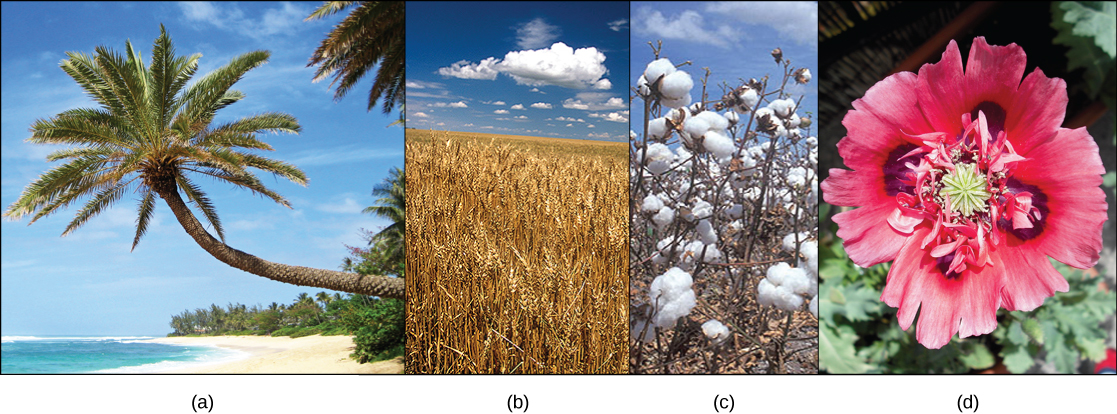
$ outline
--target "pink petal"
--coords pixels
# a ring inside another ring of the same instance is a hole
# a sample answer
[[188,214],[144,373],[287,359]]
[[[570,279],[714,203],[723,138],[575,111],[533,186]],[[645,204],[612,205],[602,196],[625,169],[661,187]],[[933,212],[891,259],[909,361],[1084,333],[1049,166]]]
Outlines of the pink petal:
[[1036,68],[1020,85],[1013,103],[1006,107],[1007,111],[1005,125],[1009,138],[1018,153],[1025,154],[1034,147],[1054,137],[1064,120],[1068,99],[1065,80],[1058,78],[1047,78],[1040,69]]
[[963,112],[968,112],[979,103],[987,101],[997,103],[1003,108],[1009,108],[1012,104],[1012,96],[1016,91],[1024,72],[1026,64],[1026,56],[1022,48],[1014,43],[1006,46],[989,46],[984,37],[975,37],[973,41],[968,58],[966,62],[964,90],[966,95],[963,110],[959,115]]
[[1101,175],[1105,173],[1096,144],[1084,127],[1074,130],[1060,129],[1055,138],[1037,146],[1026,154],[1027,160],[1019,163],[1013,177],[1023,183],[1035,186],[1047,197],[1046,204],[1050,211],[1043,224],[1043,231],[1035,239],[1024,241],[1024,245],[1037,244],[1035,248],[1066,264],[1080,268],[1089,268],[1097,263],[1102,246],[1101,233],[1104,222],[1107,218],[1107,205],[1104,192],[1099,186],[1102,182]]
[[878,169],[875,175],[871,172],[852,171],[841,169],[830,169],[829,177],[821,183],[824,200],[828,203],[840,206],[863,206],[893,203],[892,199],[886,195],[883,189],[883,177]]
[[1045,299],[1054,295],[1054,292],[1068,292],[1069,286],[1065,278],[1055,270],[1045,255],[1037,250],[1028,246],[1012,235],[1008,235],[1008,241],[1005,248],[999,249],[994,255],[994,266],[1003,267],[1006,275],[1006,282],[1001,293],[1003,307],[1011,311],[1031,311],[1043,304]]
[[851,260],[860,266],[867,267],[888,261],[893,260],[907,238],[887,224],[887,217],[895,207],[892,203],[885,205],[872,205],[845,212],[835,215],[832,220],[839,225],[837,236],[843,239],[843,244]]
[[927,348],[937,349],[947,344],[956,332],[962,337],[985,334],[993,331],[996,327],[996,311],[1000,304],[1000,290],[1004,282],[1004,275],[995,267],[983,267],[978,273],[970,270],[953,277],[945,277],[938,268],[936,260],[931,257],[913,241],[930,230],[925,228],[916,231],[916,236],[902,248],[889,273],[881,299],[889,305],[899,308],[897,315],[901,328],[906,330],[912,323],[918,310],[919,318],[916,334],[917,340]]
[[894,230],[906,235],[911,234],[915,226],[923,222],[923,218],[906,215],[904,213],[900,208],[895,208],[888,217],[888,222]]
[[916,90],[920,107],[925,117],[932,127],[931,131],[943,132],[948,131],[960,131],[964,128],[961,123],[961,115],[969,112],[971,108],[966,105],[966,93],[963,87],[964,83],[964,76],[961,57],[957,43],[951,40],[938,63],[930,64],[925,64],[919,69]]
[[893,150],[904,143],[923,144],[918,138],[907,136],[935,132],[924,119],[918,106],[918,100],[914,90],[918,80],[915,74],[905,72],[895,74],[879,82],[868,90],[865,96],[853,102],[854,110],[849,111],[843,119],[843,125],[847,130],[847,136],[843,138],[839,144],[839,152],[847,166],[855,170],[879,167],[885,163],[884,158]]

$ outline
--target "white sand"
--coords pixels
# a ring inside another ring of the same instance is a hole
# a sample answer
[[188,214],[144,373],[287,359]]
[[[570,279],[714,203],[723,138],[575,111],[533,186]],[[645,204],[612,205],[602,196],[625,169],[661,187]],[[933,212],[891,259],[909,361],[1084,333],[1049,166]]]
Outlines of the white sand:
[[403,369],[402,358],[374,363],[360,364],[349,357],[354,348],[353,336],[326,336],[315,335],[300,338],[257,336],[172,337],[152,339],[151,342],[182,345],[215,346],[250,353],[250,357],[232,362],[198,366],[168,371],[164,373],[287,373],[380,374],[401,373]]

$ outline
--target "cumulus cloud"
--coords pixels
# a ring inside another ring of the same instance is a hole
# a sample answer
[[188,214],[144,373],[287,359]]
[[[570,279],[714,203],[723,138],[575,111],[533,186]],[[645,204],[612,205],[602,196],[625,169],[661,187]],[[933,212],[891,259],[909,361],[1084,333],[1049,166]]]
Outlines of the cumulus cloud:
[[573,98],[566,99],[563,103],[563,107],[568,109],[589,110],[598,110],[621,109],[627,107],[625,100],[619,97],[611,97],[608,93],[592,92],[583,92],[578,94]]
[[537,103],[530,104],[532,108],[541,109],[552,109],[552,104],[548,103],[541,102],[537,102]]
[[547,94],[546,93],[542,91],[537,88],[533,88],[529,91],[531,92],[535,92],[543,94]]
[[571,117],[566,117],[560,116],[554,119],[560,121],[576,122],[580,122],[585,123],[584,119],[577,118]]
[[462,60],[455,63],[448,67],[439,68],[438,73],[443,76],[467,79],[494,80],[498,74],[498,70],[494,67],[499,64],[500,60],[493,57],[489,57],[478,63],[473,63],[466,60]]
[[511,105],[510,109],[517,110],[525,110],[525,107],[521,104],[516,104],[512,106]]
[[496,65],[499,70],[511,76],[517,83],[530,86],[552,85],[575,89],[599,88],[599,89],[611,87],[610,83],[603,77],[608,71],[604,65],[605,55],[593,47],[581,48],[576,50],[559,41],[545,49],[513,51],[506,54],[503,60]]
[[501,101],[497,100],[499,101],[494,101],[488,104],[502,106],[507,104],[503,101]]
[[416,112],[412,114],[413,117],[418,118],[425,118],[429,117],[429,115],[425,113],[421,112]]
[[624,30],[628,28],[628,19],[620,19],[615,21],[607,23],[610,30],[615,31],[619,31]]
[[440,107],[463,108],[469,108],[465,101],[457,101],[459,102],[448,103],[442,102],[438,102],[430,105],[433,107]]
[[501,110],[495,110],[494,113],[497,114],[507,114],[510,112],[507,110],[499,109]]
[[406,83],[406,88],[411,89],[429,89],[427,88],[435,89],[439,89],[443,87],[443,84],[434,82],[427,82],[415,80],[408,80]]
[[648,35],[665,40],[681,40],[708,44],[723,48],[727,48],[741,36],[730,26],[724,24],[709,28],[702,14],[693,10],[686,10],[677,15],[669,17],[665,16],[658,10],[652,10],[647,7],[641,7],[636,12],[633,18],[632,26],[636,33],[643,35]]
[[524,115],[520,115],[513,118],[517,119],[528,119],[528,117]]
[[817,44],[817,7],[814,2],[751,2],[747,3],[729,2],[716,2],[706,5],[706,12],[716,13],[749,24],[768,26],[776,31],[780,37],[794,41],[799,44]]
[[600,118],[606,121],[628,123],[628,111],[618,111],[620,112],[600,113],[593,113],[589,114],[589,117],[594,118]]
[[519,25],[515,28],[517,35],[517,44],[522,49],[532,49],[545,47],[549,45],[560,36],[561,30],[556,26],[547,23],[540,17]]

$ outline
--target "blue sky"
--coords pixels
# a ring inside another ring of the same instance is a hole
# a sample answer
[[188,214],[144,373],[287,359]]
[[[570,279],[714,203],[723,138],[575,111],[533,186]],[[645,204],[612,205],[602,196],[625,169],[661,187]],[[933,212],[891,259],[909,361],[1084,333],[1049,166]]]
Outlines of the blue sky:
[[[303,133],[260,136],[276,150],[264,155],[298,165],[311,179],[307,188],[260,173],[261,181],[288,199],[293,209],[210,180],[199,180],[220,213],[229,245],[272,261],[336,270],[347,253],[345,245],[364,246],[359,229],[379,230],[389,223],[359,211],[374,202],[370,189],[383,180],[391,166],[403,167],[403,128],[389,125],[399,114],[382,115],[379,105],[367,113],[367,94],[372,82],[369,75],[344,99],[335,103],[329,79],[312,84],[314,68],[305,67],[310,55],[345,12],[320,21],[303,21],[320,3],[36,3],[4,2],[2,6],[2,203],[5,208],[17,199],[24,187],[52,166],[43,157],[56,148],[25,143],[31,123],[72,108],[96,106],[58,66],[68,50],[90,54],[101,44],[123,54],[128,39],[149,64],[152,44],[163,22],[180,56],[202,53],[195,80],[240,54],[262,49],[271,51],[269,63],[251,71],[235,87],[248,97],[217,113],[216,124],[265,111],[286,112],[298,118]],[[170,315],[215,303],[289,303],[301,292],[316,293],[322,289],[286,285],[233,269],[209,256],[186,234],[160,199],[147,234],[132,253],[137,200],[126,198],[67,237],[59,237],[81,204],[27,226],[28,219],[2,222],[2,335],[166,334]]]
[[[782,74],[782,68],[776,64],[770,53],[775,47],[780,47],[785,58],[791,60],[793,67],[808,67],[814,78],[806,85],[793,84],[788,89],[797,100],[799,95],[805,95],[798,113],[804,117],[808,111],[817,116],[818,47],[817,42],[817,4],[813,2],[632,2],[632,62],[629,81],[634,85],[654,56],[648,42],[663,41],[661,55],[677,65],[690,60],[693,64],[679,68],[690,74],[694,81],[691,98],[697,100],[701,92],[701,78],[705,75],[704,67],[710,68],[710,99],[720,99],[722,91],[717,85],[726,82],[735,87],[740,85],[740,79],[759,78],[769,74],[774,84]],[[642,133],[643,101],[636,99],[632,101],[632,129]]]
[[408,127],[412,128],[619,141],[627,141],[628,121],[628,28],[629,2],[566,3],[562,2],[510,2],[488,3],[460,2],[412,2],[407,5],[407,97]]

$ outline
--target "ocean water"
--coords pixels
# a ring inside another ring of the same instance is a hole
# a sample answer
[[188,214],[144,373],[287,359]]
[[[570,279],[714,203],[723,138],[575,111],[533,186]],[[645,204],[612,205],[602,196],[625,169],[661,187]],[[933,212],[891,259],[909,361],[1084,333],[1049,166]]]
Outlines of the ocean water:
[[135,336],[103,336],[95,337],[71,336],[65,337],[3,336],[0,342],[0,374],[87,373],[150,373],[232,361],[247,357],[248,353],[216,347],[200,346],[185,346],[154,343],[146,341],[155,337]]

